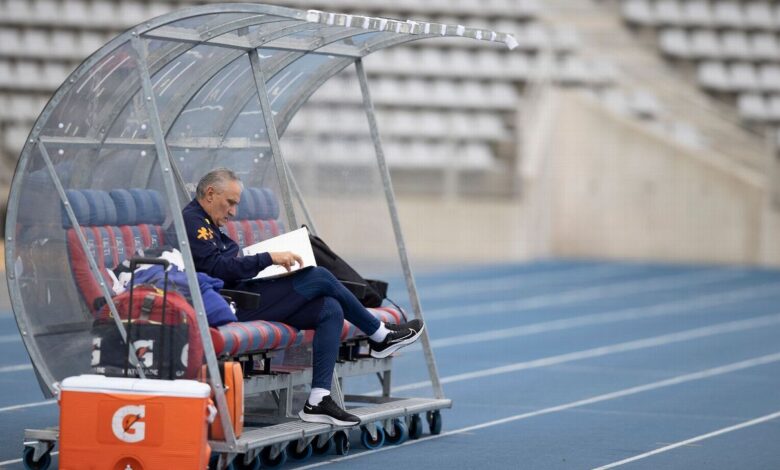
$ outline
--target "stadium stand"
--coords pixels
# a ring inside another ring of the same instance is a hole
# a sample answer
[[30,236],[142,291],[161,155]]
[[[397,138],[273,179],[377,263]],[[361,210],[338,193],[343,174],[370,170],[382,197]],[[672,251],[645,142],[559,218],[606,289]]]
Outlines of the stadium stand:
[[[533,147],[544,145],[538,131],[548,125],[543,88],[582,90],[597,105],[664,140],[752,171],[766,173],[767,141],[780,142],[780,2],[753,0],[477,0],[416,2],[411,0],[278,0],[273,3],[291,7],[479,26],[513,34],[519,43],[515,51],[499,50],[482,41],[464,41],[452,38],[414,43],[374,53],[365,60],[386,154],[400,195],[435,195],[447,199],[483,194],[523,204],[521,187],[527,183],[524,161]],[[200,0],[29,0],[0,0],[0,194],[10,179],[15,160],[33,122],[54,90],[83,59],[117,33],[147,19],[176,9],[208,2]],[[362,110],[362,99],[353,69],[347,69],[326,83],[287,126],[282,147],[293,166],[312,153],[322,162],[344,165],[369,165],[373,152]]]
[[773,103],[777,101],[780,84],[780,45],[777,34],[780,30],[780,3],[765,1],[751,1],[651,0],[623,0],[621,7],[623,16],[627,24],[636,29],[646,29],[656,33],[658,50],[670,60],[687,63],[695,69],[694,79],[700,87],[735,109],[740,118],[755,129],[780,137],[780,130]]
[[[309,2],[285,0],[273,3],[300,8],[317,8],[390,17],[410,17],[418,19],[479,26],[514,33],[520,46],[513,52],[498,50],[478,41],[444,40],[386,50],[371,56],[365,64],[373,83],[372,93],[377,105],[379,124],[385,135],[389,162],[393,169],[428,160],[428,167],[440,165],[432,155],[451,153],[455,147],[467,148],[469,167],[480,167],[487,172],[502,172],[515,165],[515,156],[497,149],[516,147],[515,117],[525,86],[545,67],[543,57],[548,54],[552,57],[549,73],[554,82],[564,86],[610,87],[618,72],[609,63],[577,55],[580,40],[574,29],[551,26],[538,20],[542,4],[537,0],[492,0],[484,2],[402,2],[333,0]],[[12,105],[0,111],[0,139],[6,168],[11,168],[26,135],[48,97],[75,66],[114,35],[150,17],[203,1],[166,2],[93,0],[0,0],[0,102]],[[349,69],[328,83],[291,124],[289,138],[282,141],[291,154],[303,145],[293,140],[319,139],[326,134],[354,138],[366,138],[358,83]],[[323,112],[336,117],[319,126]],[[320,155],[328,162],[339,156]],[[320,149],[340,148],[329,144]],[[427,156],[413,152],[434,152]],[[421,107],[429,111],[419,116]]]

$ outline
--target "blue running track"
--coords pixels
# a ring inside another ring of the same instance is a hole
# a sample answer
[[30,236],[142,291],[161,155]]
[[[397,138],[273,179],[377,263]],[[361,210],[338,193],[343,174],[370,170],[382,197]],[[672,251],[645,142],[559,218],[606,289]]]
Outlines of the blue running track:
[[[779,469],[780,461],[780,271],[754,268],[554,260],[520,264],[455,268],[445,271],[418,273],[417,282],[446,395],[454,401],[453,409],[443,411],[443,433],[416,440],[374,451],[362,450],[357,433],[352,436],[352,451],[347,457],[317,456],[302,463],[288,463],[284,468],[362,469],[367,468],[483,468],[582,469],[619,467],[657,469]],[[0,469],[20,469],[23,429],[56,425],[57,405],[43,401],[10,311],[0,309]],[[419,345],[398,356],[393,379],[397,394],[409,396],[430,393],[424,367],[420,367]],[[370,391],[376,384],[356,384]]]

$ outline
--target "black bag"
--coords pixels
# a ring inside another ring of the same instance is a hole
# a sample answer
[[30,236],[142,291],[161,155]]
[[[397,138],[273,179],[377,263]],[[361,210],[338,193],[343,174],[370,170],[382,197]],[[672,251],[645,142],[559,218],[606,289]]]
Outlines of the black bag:
[[360,274],[338,255],[319,237],[310,233],[309,235],[316,264],[327,269],[349,290],[353,293],[363,306],[372,308],[381,306],[382,302],[386,297],[388,285],[386,282],[378,280],[371,280],[363,278]]

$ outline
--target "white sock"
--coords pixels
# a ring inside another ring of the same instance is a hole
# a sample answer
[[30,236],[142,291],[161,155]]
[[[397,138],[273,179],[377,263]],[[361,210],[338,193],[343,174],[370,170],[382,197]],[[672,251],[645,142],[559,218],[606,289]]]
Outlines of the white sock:
[[316,406],[322,401],[323,397],[330,395],[330,391],[326,389],[322,388],[312,388],[308,399],[308,403],[313,406]]
[[383,322],[380,322],[380,326],[374,333],[369,336],[372,341],[379,342],[383,341],[387,335],[391,331],[388,330]]

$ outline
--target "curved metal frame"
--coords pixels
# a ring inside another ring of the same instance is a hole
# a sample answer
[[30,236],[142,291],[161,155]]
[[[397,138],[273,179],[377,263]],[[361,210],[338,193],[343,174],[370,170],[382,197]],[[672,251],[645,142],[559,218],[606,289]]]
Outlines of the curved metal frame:
[[[440,25],[318,12],[255,4],[218,4],[187,9],[150,20],[117,36],[83,62],[57,90],[37,120],[21,153],[9,194],[6,230],[6,270],[10,295],[16,319],[26,347],[46,392],[55,394],[57,384],[30,332],[31,328],[14,268],[16,245],[14,236],[25,172],[37,149],[42,153],[63,205],[69,206],[64,190],[46,154],[45,144],[51,142],[101,150],[107,145],[110,131],[135,97],[140,95],[151,126],[152,141],[124,142],[115,145],[154,147],[155,161],[163,171],[163,181],[184,261],[200,332],[204,340],[209,338],[207,322],[182,219],[177,191],[182,190],[182,180],[169,156],[167,138],[178,117],[191,101],[220,72],[248,53],[251,73],[241,81],[255,84],[231,99],[232,113],[226,113],[216,127],[222,132],[216,149],[225,145],[227,135],[253,96],[258,95],[271,150],[274,155],[289,222],[294,222],[288,170],[278,145],[278,139],[299,109],[322,84],[349,64],[356,63],[368,119],[379,162],[405,277],[411,277],[388,172],[384,160],[361,58],[379,49],[410,41],[440,36],[458,36],[504,42],[512,49],[514,38],[508,35],[458,26]],[[78,82],[98,64],[119,48],[129,46],[139,69],[138,74],[121,85],[99,113],[84,137],[57,137],[42,134],[42,127]],[[158,112],[151,78],[167,64],[199,45],[229,48],[234,51],[207,66],[184,92],[179,94],[163,117]],[[272,115],[266,87],[279,74],[310,53],[343,57],[296,86],[297,93],[276,116]],[[206,358],[227,437],[226,444],[231,451],[235,448],[236,440],[227,417],[226,404],[212,345],[208,340]],[[145,41],[155,39],[182,42],[149,62]],[[215,19],[194,28],[163,28],[178,21],[215,14]],[[291,34],[319,28],[330,33],[305,41],[284,41]],[[341,40],[369,33],[379,33],[378,37],[358,47],[336,44]],[[258,48],[286,50],[268,66],[261,67]],[[280,28],[248,37],[239,33],[245,28],[279,22]],[[437,398],[442,394],[432,354],[425,354]],[[407,284],[416,316],[422,316],[413,280]],[[218,14],[244,14],[248,16],[221,21]],[[79,241],[88,253],[83,235]],[[91,259],[90,268],[96,272],[96,264]],[[75,222],[75,215],[69,209],[68,216]]]

